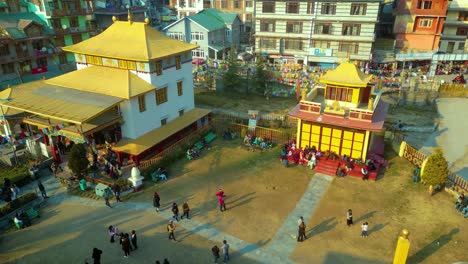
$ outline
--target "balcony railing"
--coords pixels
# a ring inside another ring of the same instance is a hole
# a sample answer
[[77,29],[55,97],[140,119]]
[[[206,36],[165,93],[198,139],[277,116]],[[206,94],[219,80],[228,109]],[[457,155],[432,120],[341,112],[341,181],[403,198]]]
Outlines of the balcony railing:
[[306,95],[305,100],[301,100],[299,104],[299,111],[310,113],[322,114],[337,116],[354,120],[358,120],[366,122],[372,122],[373,116],[381,97],[381,93],[376,93],[372,94],[368,103],[363,103],[358,105],[358,107],[350,107],[342,104],[342,102],[335,101],[331,104],[325,104],[324,97],[324,87],[316,86]]
[[87,25],[89,26],[81,27],[72,27],[64,29],[60,28],[54,29],[55,34],[60,35],[67,34],[80,33],[96,31],[96,27],[95,26]]
[[52,10],[47,10],[46,13],[49,16],[53,17],[72,16],[89,15],[93,14],[93,10],[89,9],[56,9]]

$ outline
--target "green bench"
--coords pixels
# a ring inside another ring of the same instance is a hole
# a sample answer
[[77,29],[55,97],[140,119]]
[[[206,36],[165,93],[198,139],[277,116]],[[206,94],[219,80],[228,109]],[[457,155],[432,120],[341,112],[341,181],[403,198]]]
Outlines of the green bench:
[[199,141],[194,144],[194,146],[199,150],[197,151],[201,151],[203,148],[203,144]]
[[211,132],[209,132],[204,138],[206,143],[208,144],[212,142],[213,140],[217,138],[217,135],[215,133]]

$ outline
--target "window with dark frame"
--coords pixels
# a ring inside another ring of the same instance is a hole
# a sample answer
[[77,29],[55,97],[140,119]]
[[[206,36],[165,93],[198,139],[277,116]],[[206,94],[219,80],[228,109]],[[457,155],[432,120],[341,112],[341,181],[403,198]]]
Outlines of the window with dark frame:
[[182,110],[179,110],[179,117],[184,115],[184,109],[180,109]]
[[303,27],[303,23],[301,22],[292,21],[288,21],[286,25],[286,33],[302,33]]
[[266,1],[262,3],[262,13],[275,13],[275,2]]
[[332,33],[332,24],[330,23],[317,23],[315,27],[315,29],[314,33],[316,34],[320,34],[331,35]]
[[159,105],[164,103],[168,101],[167,96],[167,87],[163,87],[165,88],[158,89],[154,92],[156,92],[156,104]]
[[275,21],[273,20],[260,20],[260,31],[263,32],[275,32]]
[[327,85],[327,90],[326,99],[331,100],[347,102],[351,102],[352,101],[352,97],[353,89],[351,88],[338,87],[329,85],[328,87]]
[[285,50],[303,50],[303,44],[302,40],[290,39],[285,39]]
[[158,61],[156,61],[155,64],[155,68],[156,74],[159,75],[157,76],[162,75],[162,61],[160,60]]
[[260,48],[275,49],[276,47],[276,39],[261,38],[259,42],[260,42]]
[[163,118],[162,120],[161,118],[161,126],[163,126],[167,124],[167,118]]
[[321,12],[321,14],[326,15],[335,15],[336,13],[336,3],[322,3]]
[[182,56],[179,55],[175,56],[176,65],[176,69],[179,70],[181,67],[181,57]]
[[418,27],[425,28],[431,28],[432,26],[432,20],[433,22],[432,18],[422,18],[421,20],[420,18],[418,25],[420,26]]
[[432,1],[423,0],[419,0],[418,3],[418,9],[431,9],[432,7]]
[[139,95],[138,97],[139,109],[140,112],[144,112],[146,111],[146,107],[145,96],[143,93],[143,95]]
[[8,56],[10,54],[9,45],[7,44],[0,44],[0,57],[3,56]]
[[343,24],[342,29],[342,35],[345,36],[359,36],[360,34],[361,29],[361,25],[359,24]]
[[468,34],[468,28],[457,28],[456,35],[459,36],[467,36]]
[[340,43],[339,46],[339,52],[344,52],[348,54],[358,54],[359,48],[359,44],[357,43]]
[[367,8],[367,4],[357,3],[353,3],[352,2],[351,7],[350,15],[366,15]]
[[314,14],[315,10],[314,12],[315,6],[315,1],[308,1],[307,4],[307,14]]
[[79,24],[78,17],[70,17],[69,20],[69,24],[71,28],[78,28],[79,26]]
[[299,14],[299,2],[287,2],[286,5],[286,13],[291,14]]
[[233,4],[233,8],[238,9],[240,8],[240,0],[234,0]]
[[182,96],[183,94],[183,83],[182,81],[178,81],[177,84],[177,86],[178,96]]

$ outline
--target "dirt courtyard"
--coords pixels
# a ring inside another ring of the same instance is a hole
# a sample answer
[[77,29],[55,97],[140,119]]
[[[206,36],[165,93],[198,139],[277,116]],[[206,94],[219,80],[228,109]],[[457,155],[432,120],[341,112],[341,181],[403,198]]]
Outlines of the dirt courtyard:
[[[155,185],[150,183],[140,192],[131,195],[124,203],[131,205],[149,204],[145,209],[112,209],[103,207],[104,201],[98,201],[99,206],[91,206],[65,200],[45,207],[41,219],[33,222],[33,226],[23,230],[11,230],[0,235],[0,259],[5,263],[84,263],[84,258],[90,258],[92,247],[99,247],[104,251],[102,263],[153,263],[166,257],[173,263],[212,263],[210,248],[221,241],[213,241],[179,227],[175,236],[182,241],[177,243],[167,241],[166,220],[151,209],[152,193],[157,190],[161,195],[163,211],[174,202],[181,204],[187,200],[192,209],[193,221],[201,222],[220,231],[264,248],[268,248],[287,216],[293,211],[313,176],[313,172],[303,167],[282,168],[278,158],[278,148],[262,152],[250,152],[240,147],[238,141],[227,142],[217,138],[210,150],[206,150],[199,159],[192,161],[183,160],[176,163],[169,169],[169,181]],[[290,258],[297,263],[391,263],[397,237],[402,228],[407,228],[410,232],[411,245],[408,263],[449,263],[468,260],[466,249],[468,245],[468,222],[453,209],[453,199],[444,192],[429,198],[423,185],[411,183],[412,165],[390,153],[390,168],[378,182],[365,182],[355,178],[334,179],[320,201],[314,213],[306,216],[308,241],[297,244]],[[135,229],[139,237],[140,248],[125,260],[119,245],[110,243],[106,230],[111,223],[127,233]],[[227,213],[220,212],[214,195],[221,186],[227,193]],[[232,263],[259,263],[232,250]],[[345,214],[348,207],[354,211],[355,226],[347,227],[345,223]],[[369,222],[370,234],[368,238],[360,238],[360,225],[364,220]]]

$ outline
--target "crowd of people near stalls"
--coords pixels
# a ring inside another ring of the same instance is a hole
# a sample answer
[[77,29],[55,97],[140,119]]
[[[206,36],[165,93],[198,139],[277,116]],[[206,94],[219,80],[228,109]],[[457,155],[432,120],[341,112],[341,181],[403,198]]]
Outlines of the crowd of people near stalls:
[[463,192],[458,196],[458,197],[455,203],[455,209],[465,217],[463,218],[468,218],[468,198],[466,197],[465,196]]
[[353,159],[346,155],[340,156],[333,152],[328,150],[326,151],[322,151],[315,146],[302,148],[297,147],[294,139],[292,142],[285,144],[280,153],[280,160],[285,167],[289,167],[289,163],[306,166],[313,170],[321,160],[335,160],[340,161],[335,175],[342,177],[347,175],[347,173],[355,168],[355,165],[363,165],[361,168],[361,173],[364,181],[368,179],[369,172],[375,171],[379,165],[372,159],[367,159],[364,164],[363,164],[361,159]]

